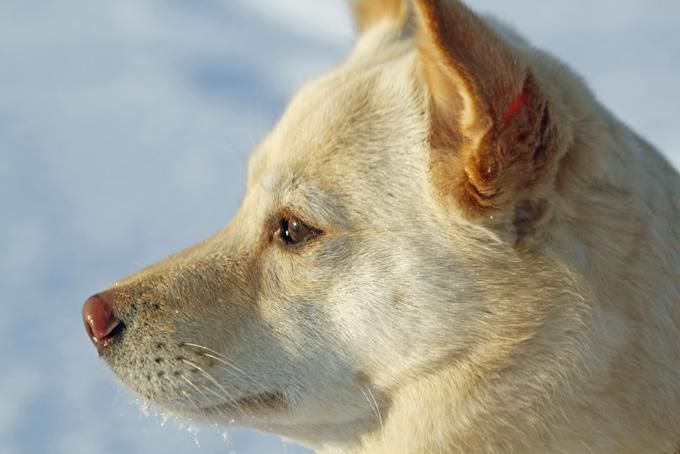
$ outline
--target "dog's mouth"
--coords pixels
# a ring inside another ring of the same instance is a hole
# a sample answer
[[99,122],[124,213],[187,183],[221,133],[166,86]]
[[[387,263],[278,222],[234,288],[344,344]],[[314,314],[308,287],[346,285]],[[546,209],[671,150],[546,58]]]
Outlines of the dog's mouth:
[[284,393],[277,391],[273,392],[264,392],[251,395],[215,405],[203,407],[201,408],[207,412],[231,412],[235,411],[245,413],[252,413],[256,411],[267,410],[284,411],[288,409],[289,405]]
[[223,383],[210,368],[222,364],[232,364],[225,356],[212,349],[184,342],[176,344],[180,349],[172,348],[174,344],[159,342],[149,344],[153,351],[150,355],[145,354],[140,357],[129,355],[122,342],[118,342],[103,351],[102,357],[124,383],[152,406],[162,408],[174,414],[200,419],[231,419],[249,418],[275,412],[285,412],[289,410],[290,404],[285,392],[276,389],[270,390],[247,373],[233,366],[238,378],[248,382],[235,384]]
[[253,423],[261,418],[265,418],[275,412],[286,412],[289,408],[289,403],[283,392],[277,391],[272,392],[263,392],[214,404],[209,404],[202,406],[184,407],[180,409],[174,408],[168,408],[168,410],[180,416],[187,417],[191,419],[211,421],[226,421],[244,423]]

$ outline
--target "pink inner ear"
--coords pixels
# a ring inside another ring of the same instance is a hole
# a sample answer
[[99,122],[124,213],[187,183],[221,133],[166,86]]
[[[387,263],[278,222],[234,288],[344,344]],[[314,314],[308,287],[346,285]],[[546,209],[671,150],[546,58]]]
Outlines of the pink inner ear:
[[523,89],[521,93],[515,98],[508,109],[505,113],[502,118],[502,124],[504,128],[507,124],[513,116],[517,114],[522,108],[525,104],[526,99],[525,98],[525,89]]

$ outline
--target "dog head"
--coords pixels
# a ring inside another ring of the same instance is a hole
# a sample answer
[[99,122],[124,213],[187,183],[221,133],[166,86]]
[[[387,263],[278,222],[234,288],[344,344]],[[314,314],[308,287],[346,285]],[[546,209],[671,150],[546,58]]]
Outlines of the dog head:
[[[569,287],[540,254],[525,262],[517,252],[518,243],[537,237],[547,221],[558,165],[570,141],[570,128],[550,78],[541,73],[541,62],[518,37],[490,25],[457,1],[419,0],[409,4],[394,0],[352,2],[360,34],[354,51],[341,67],[304,87],[291,103],[278,124],[251,155],[246,195],[237,216],[219,233],[124,280],[88,300],[84,308],[86,326],[102,357],[128,387],[157,405],[189,418],[239,422],[305,439],[337,437],[376,427],[388,412],[400,387],[443,367],[456,367],[459,386],[491,369],[535,335],[547,313],[557,310],[546,295],[545,285]],[[523,295],[508,302],[508,288]]]

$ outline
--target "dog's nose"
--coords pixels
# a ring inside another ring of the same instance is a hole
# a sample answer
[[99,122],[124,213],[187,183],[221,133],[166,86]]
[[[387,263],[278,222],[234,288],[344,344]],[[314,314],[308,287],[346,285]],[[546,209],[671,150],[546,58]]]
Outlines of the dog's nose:
[[122,332],[124,327],[123,322],[116,317],[112,306],[108,300],[106,293],[98,293],[87,299],[83,306],[82,313],[83,319],[87,333],[97,349],[111,345]]

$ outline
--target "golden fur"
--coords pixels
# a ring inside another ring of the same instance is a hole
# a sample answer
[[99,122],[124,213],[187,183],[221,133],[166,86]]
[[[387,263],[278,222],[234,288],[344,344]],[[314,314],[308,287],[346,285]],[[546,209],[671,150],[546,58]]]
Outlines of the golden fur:
[[[492,20],[480,18],[457,0],[380,1],[352,1],[361,33],[352,54],[342,66],[304,87],[251,157],[246,197],[235,219],[216,235],[113,286],[107,293],[126,329],[119,340],[100,352],[126,385],[157,405],[187,418],[244,424],[297,439],[323,453],[583,453],[674,453],[680,444],[680,176],[651,146],[599,105],[582,81],[556,60]],[[281,224],[297,219],[309,227],[309,240],[295,246],[281,241]]]

